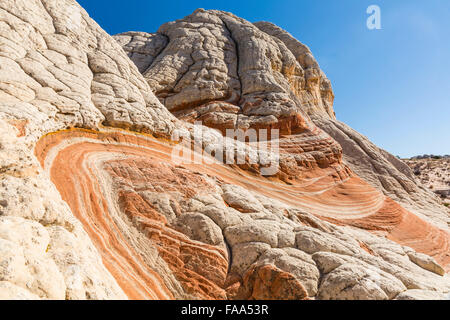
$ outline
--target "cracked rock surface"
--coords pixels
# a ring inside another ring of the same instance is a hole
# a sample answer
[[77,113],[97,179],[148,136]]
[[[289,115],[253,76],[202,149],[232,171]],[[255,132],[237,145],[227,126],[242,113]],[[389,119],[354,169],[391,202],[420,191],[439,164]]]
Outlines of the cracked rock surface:
[[[447,228],[450,223],[450,210],[441,205],[434,194],[422,186],[405,163],[371,143],[368,139],[336,119],[333,104],[334,96],[331,85],[309,49],[287,32],[269,22],[257,22],[252,24],[227,12],[198,9],[192,14],[182,19],[162,25],[156,33],[125,33],[114,36],[139,68],[157,96],[175,116],[186,121],[201,121],[204,125],[218,129],[224,133],[226,129],[237,128],[245,130],[249,128],[278,128],[284,134],[312,131],[316,130],[309,120],[339,143],[339,147],[332,146],[327,150],[316,150],[327,162],[333,161],[326,154],[333,154],[333,158],[343,152],[344,162],[357,174],[386,195],[399,202],[409,210],[436,225]],[[295,142],[298,147],[301,138],[297,136]],[[304,157],[308,150],[301,150]]]

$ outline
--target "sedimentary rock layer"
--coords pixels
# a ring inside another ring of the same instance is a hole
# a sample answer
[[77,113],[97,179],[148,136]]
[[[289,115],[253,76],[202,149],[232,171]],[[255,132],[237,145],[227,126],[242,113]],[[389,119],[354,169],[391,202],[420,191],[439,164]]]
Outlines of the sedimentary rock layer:
[[[308,48],[286,31],[268,22],[259,22],[252,24],[227,12],[200,9],[182,19],[162,25],[156,33],[133,32],[114,36],[137,65],[156,95],[176,117],[189,122],[202,121],[203,125],[218,129],[224,134],[226,129],[239,128],[245,130],[249,128],[279,128],[282,135],[317,132],[314,124],[329,134],[340,145],[327,150],[314,150],[309,156],[300,149],[304,158],[321,153],[319,158],[324,159],[324,153],[336,159],[343,152],[345,164],[366,181],[406,207],[410,211],[442,228],[448,228],[450,221],[450,211],[441,205],[433,194],[421,186],[407,166],[395,157],[374,145],[366,138],[336,119],[333,107],[334,95],[329,81]],[[317,142],[322,138],[316,137]]]
[[[288,256],[307,255],[322,252],[333,252],[351,256],[359,254],[376,254],[362,241],[356,246],[342,243],[343,247],[334,247],[333,238],[326,231],[332,232],[332,225],[324,225],[317,218],[372,231],[381,232],[395,242],[434,256],[436,272],[442,274],[439,264],[447,268],[450,262],[448,254],[449,234],[419,219],[357,177],[349,177],[344,181],[332,177],[335,170],[320,168],[309,177],[289,184],[252,175],[219,163],[174,165],[173,144],[150,137],[114,130],[95,132],[70,130],[44,136],[38,144],[35,152],[66,202],[83,225],[101,254],[105,265],[130,298],[172,298],[174,289],[179,287],[179,297],[194,296],[200,298],[252,297],[263,298],[262,293],[253,291],[254,281],[262,281],[270,288],[275,281],[280,287],[276,290],[300,290],[295,296],[314,297],[320,287],[313,270],[317,268],[313,260],[301,274],[312,280],[305,280],[293,271],[277,264],[284,260],[276,250],[288,250]],[[207,206],[209,202],[201,198],[218,192],[215,206],[234,208],[232,212],[221,212],[221,219],[229,220],[232,216],[236,221],[220,221],[218,215],[194,210],[197,201]],[[251,246],[258,243],[264,247],[265,254],[273,257],[273,262],[246,261],[239,255],[244,245]],[[259,197],[278,200],[285,208],[278,217],[269,211],[258,201]],[[158,276],[170,270],[175,280]],[[265,298],[285,298],[276,293]],[[249,197],[238,193],[248,189]],[[280,271],[269,271],[273,264]],[[301,229],[306,225],[311,229]]]
[[176,120],[156,98],[138,70],[114,40],[95,23],[75,1],[37,0],[8,0],[0,2],[0,128],[1,132],[0,165],[0,188],[2,239],[1,261],[4,267],[0,272],[3,297],[66,299],[121,299],[127,297],[104,266],[99,254],[88,235],[42,169],[33,152],[36,141],[47,133],[71,127],[96,128],[102,125],[119,127],[153,133],[160,136],[170,135]]

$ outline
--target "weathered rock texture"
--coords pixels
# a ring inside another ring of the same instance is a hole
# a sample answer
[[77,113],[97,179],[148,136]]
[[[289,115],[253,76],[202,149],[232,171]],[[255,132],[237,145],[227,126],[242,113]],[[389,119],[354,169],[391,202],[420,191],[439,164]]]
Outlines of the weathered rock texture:
[[[313,131],[308,115],[315,124],[331,136],[342,147],[345,163],[358,175],[388,196],[404,205],[407,209],[441,227],[447,228],[450,223],[449,211],[440,205],[432,193],[422,187],[414,178],[411,170],[403,162],[376,146],[363,136],[335,118],[333,107],[334,95],[329,81],[319,67],[310,50],[287,32],[268,22],[259,22],[252,24],[229,13],[217,11],[205,11],[200,9],[184,19],[162,25],[156,34],[130,32],[114,36],[137,65],[161,102],[180,119],[190,121],[201,121],[204,125],[224,131],[228,128],[280,128],[282,133],[287,134]],[[327,150],[315,150],[309,154],[329,161],[342,151],[333,146]],[[308,143],[308,148],[299,148],[304,158],[312,146]],[[297,136],[294,146],[302,145]]]
[[344,155],[344,162],[358,175],[385,194],[401,204],[405,208],[424,219],[442,228],[447,229],[450,225],[450,210],[441,205],[439,199],[427,188],[416,179],[411,169],[403,162],[396,157],[379,148],[372,143],[365,137],[341,122],[337,121],[316,118],[315,123],[332,136],[342,147]]
[[450,204],[450,157],[426,157],[419,159],[415,158],[404,160],[405,163],[410,167],[414,174],[423,186],[427,188],[441,198],[443,204],[448,207]]
[[[438,210],[434,198],[415,184],[404,164],[373,145],[357,133],[334,119],[332,88],[308,48],[277,27],[267,23],[252,24],[227,12],[198,10],[184,19],[163,25],[156,34],[131,32],[111,38],[72,0],[5,0],[0,5],[0,298],[5,299],[336,299],[418,299],[443,298],[450,290],[450,265],[448,217],[443,209]],[[175,131],[195,138],[194,120],[203,120],[201,148],[210,150],[227,141],[246,161],[240,165],[226,165],[204,153],[201,163],[179,164],[180,158],[190,145],[169,140]],[[266,157],[279,160],[277,174],[264,177],[264,165],[250,162],[259,155],[258,144],[233,141],[221,135],[230,129],[281,129],[279,156],[268,150]],[[425,211],[424,201],[429,201],[430,209]],[[410,205],[406,209],[394,200]],[[417,203],[418,211],[410,210]]]
[[[55,299],[106,299],[127,297],[115,278],[105,268],[98,250],[84,228],[81,220],[75,218],[71,210],[33,155],[36,141],[45,134],[72,127],[97,129],[102,125],[126,128],[163,135],[170,131],[175,121],[155,97],[137,69],[115,41],[110,37],[73,1],[6,0],[0,2],[0,166],[1,230],[0,278],[3,297],[37,297]],[[164,297],[173,297],[167,293]]]
[[[115,37],[139,68],[161,102],[171,111],[180,118],[189,121],[200,120],[209,126],[221,129],[232,128],[280,128],[284,133],[301,132],[308,128],[307,120],[302,112],[323,114],[334,119],[332,107],[333,95],[330,82],[319,68],[308,48],[302,45],[296,47],[296,51],[289,50],[290,43],[285,44],[279,39],[261,31],[254,25],[229,13],[217,11],[205,11],[200,9],[184,19],[162,25],[156,34],[140,33],[124,33]],[[304,106],[303,110],[299,109],[299,105]]]

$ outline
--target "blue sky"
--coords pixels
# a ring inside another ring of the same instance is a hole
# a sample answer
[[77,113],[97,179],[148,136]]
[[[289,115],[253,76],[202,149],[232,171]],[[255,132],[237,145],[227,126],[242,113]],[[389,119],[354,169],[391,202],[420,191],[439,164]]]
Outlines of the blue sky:
[[[268,1],[220,0],[212,1],[190,0],[151,1],[137,0],[79,0],[79,2],[98,23],[110,34],[128,31],[138,31],[155,32],[162,23],[182,18],[198,8],[226,10],[252,22],[263,20],[272,22],[287,30],[299,40],[309,46],[324,71],[332,83],[335,94],[335,110],[338,118],[365,135],[375,143],[395,155],[407,157],[419,154],[450,154],[450,0],[369,0],[290,0]],[[366,27],[367,7],[374,4],[381,8],[381,30],[370,30]]]

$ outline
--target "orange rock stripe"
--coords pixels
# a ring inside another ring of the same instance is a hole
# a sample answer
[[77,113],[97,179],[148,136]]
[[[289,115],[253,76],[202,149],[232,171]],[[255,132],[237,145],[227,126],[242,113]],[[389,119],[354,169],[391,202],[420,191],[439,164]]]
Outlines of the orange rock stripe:
[[[183,166],[191,170],[218,177],[228,183],[236,184],[312,213],[324,219],[341,224],[347,224],[370,230],[383,230],[391,240],[411,247],[418,251],[431,255],[448,270],[450,265],[449,246],[449,233],[439,229],[407,211],[360,179],[354,176],[342,181],[334,177],[337,170],[333,167],[325,169],[315,169],[307,174],[304,179],[289,185],[276,180],[254,176],[242,170],[218,164],[204,165],[190,164]],[[64,161],[55,159],[51,165],[52,179],[74,212],[84,225],[92,239],[96,239],[95,243],[104,256],[105,264],[128,294],[137,291],[148,291],[148,287],[154,288],[154,282],[158,281],[162,291],[148,295],[152,297],[169,296],[169,290],[163,286],[163,281],[153,272],[151,277],[146,276],[142,260],[137,262],[132,248],[124,245],[125,240],[117,241],[108,239],[108,235],[120,234],[117,226],[110,226],[111,222],[101,216],[108,212],[106,199],[96,197],[103,193],[98,189],[100,182],[93,179],[88,183],[94,196],[90,199],[86,198],[90,193],[86,190],[80,191],[75,188],[64,190],[64,184],[70,184],[70,181],[58,181],[61,170],[70,170]],[[76,129],[57,133],[43,137],[36,147],[36,153],[43,167],[49,153],[64,141],[72,141],[76,138],[81,138],[76,148],[85,153],[87,148],[92,152],[117,152],[128,156],[153,157],[162,161],[171,162],[172,145],[163,141],[120,130],[110,130],[106,132],[93,132]],[[71,193],[82,192],[84,197],[83,204],[79,203]],[[133,287],[128,283],[131,269],[135,275]],[[72,172],[65,172],[64,177],[77,176],[76,169]],[[82,205],[90,207],[91,213],[83,213]],[[104,204],[102,209],[99,205],[92,205],[93,200]],[[82,140],[95,139],[97,145]],[[146,286],[135,283],[142,279]],[[99,224],[103,230],[97,230],[95,224]],[[82,215],[92,215],[88,220]],[[122,272],[117,272],[117,267],[122,268]],[[74,167],[81,168],[78,162]],[[112,242],[113,248],[107,248]],[[95,176],[95,171],[88,174]],[[147,268],[146,272],[152,272]]]

